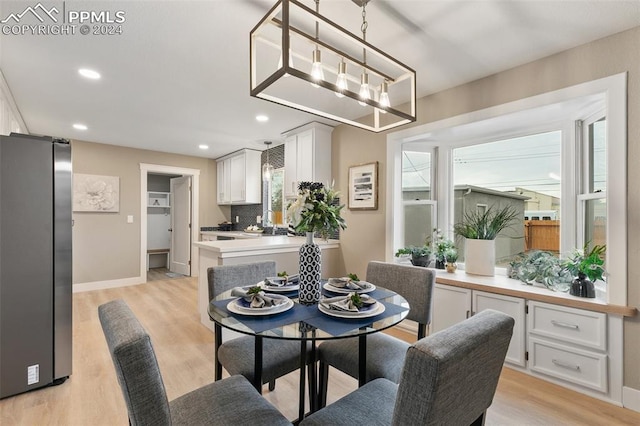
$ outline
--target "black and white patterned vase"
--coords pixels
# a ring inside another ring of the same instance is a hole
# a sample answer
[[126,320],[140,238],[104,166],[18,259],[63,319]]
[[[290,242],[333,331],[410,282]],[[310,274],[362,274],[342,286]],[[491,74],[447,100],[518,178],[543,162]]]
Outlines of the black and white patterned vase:
[[299,262],[299,302],[303,304],[315,304],[319,302],[321,294],[321,251],[318,245],[313,242],[313,232],[306,232],[307,239],[306,243],[301,246],[299,252],[300,257]]

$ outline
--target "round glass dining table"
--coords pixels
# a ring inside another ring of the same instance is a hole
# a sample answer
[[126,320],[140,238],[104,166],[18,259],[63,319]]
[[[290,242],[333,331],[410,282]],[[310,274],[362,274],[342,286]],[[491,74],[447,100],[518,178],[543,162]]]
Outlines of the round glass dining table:
[[[216,366],[216,381],[222,377],[222,367],[218,361],[218,350],[222,342],[222,328],[224,328],[255,337],[254,385],[260,393],[262,386],[262,338],[296,340],[301,342],[300,360],[299,419],[303,418],[305,414],[304,394],[306,385],[304,370],[309,361],[315,366],[309,370],[310,404],[311,413],[318,408],[317,393],[317,372],[315,367],[316,355],[316,341],[359,337],[359,386],[364,385],[366,378],[366,336],[395,326],[405,318],[409,311],[409,304],[402,296],[390,290],[377,286],[369,295],[385,307],[383,312],[376,311],[376,315],[365,317],[350,316],[335,312],[320,311],[319,304],[305,305],[298,303],[297,291],[276,293],[288,297],[293,302],[293,306],[285,311],[268,315],[250,312],[241,313],[231,305],[239,298],[232,295],[232,290],[222,293],[209,302],[208,311],[210,319],[214,322]],[[333,297],[341,295],[323,290],[323,297]],[[308,342],[312,342],[310,355],[311,359],[307,359]]]

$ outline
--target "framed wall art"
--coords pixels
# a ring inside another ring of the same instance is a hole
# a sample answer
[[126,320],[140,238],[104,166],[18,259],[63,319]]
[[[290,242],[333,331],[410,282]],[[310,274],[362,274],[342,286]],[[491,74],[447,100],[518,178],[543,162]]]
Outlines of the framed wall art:
[[361,165],[353,166],[349,168],[348,204],[348,208],[354,210],[378,210],[378,161]]
[[93,175],[74,173],[73,180],[73,212],[119,212],[119,177],[115,176],[109,176]]

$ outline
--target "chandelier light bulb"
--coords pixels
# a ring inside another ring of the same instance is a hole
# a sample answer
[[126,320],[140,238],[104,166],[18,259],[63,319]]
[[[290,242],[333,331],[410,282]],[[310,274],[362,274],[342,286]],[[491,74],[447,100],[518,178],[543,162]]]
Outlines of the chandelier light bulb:
[[362,107],[367,105],[365,101],[371,99],[369,83],[369,77],[367,73],[363,72],[361,76],[361,84],[359,94],[360,99],[359,103]]
[[344,96],[343,92],[348,90],[348,85],[346,71],[346,63],[343,61],[341,61],[338,66],[338,73],[336,83],[337,88],[338,87],[339,91],[335,92],[335,95],[340,98],[343,98]]
[[[313,53],[313,61],[311,70],[311,74],[312,78],[316,81],[324,80],[324,74],[321,61],[321,54],[320,50],[316,49]],[[313,87],[318,88],[320,85],[312,84]]]
[[[390,101],[388,93],[388,84],[385,80],[382,84],[379,99],[379,103],[385,108],[389,108],[390,106]],[[386,113],[386,111],[382,109],[379,111],[382,113]]]

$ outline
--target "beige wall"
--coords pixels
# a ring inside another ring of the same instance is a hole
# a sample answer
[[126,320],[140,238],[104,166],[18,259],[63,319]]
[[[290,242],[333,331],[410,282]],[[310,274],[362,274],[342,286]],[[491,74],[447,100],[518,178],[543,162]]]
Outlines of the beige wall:
[[[630,30],[463,85],[428,96],[418,101],[418,121],[412,125],[423,124],[559,89],[628,71],[628,230],[640,229],[640,187],[632,183],[640,181],[640,169],[633,165],[640,163],[640,26]],[[386,168],[386,135],[372,133],[342,125],[333,131],[333,174],[336,178],[336,188],[344,193],[346,200],[348,166],[378,160],[380,164],[380,207],[377,211],[365,212],[353,212],[346,209],[345,218],[349,227],[342,235],[341,240],[345,264],[348,271],[364,273],[368,260],[384,259],[385,230]],[[625,319],[625,346],[624,385],[640,391],[640,368],[638,368],[637,355],[640,351],[640,318]],[[634,269],[627,272],[628,278],[628,305],[640,307],[640,287]],[[628,265],[635,265],[640,257],[640,233],[630,232],[628,236]]]
[[[208,159],[78,141],[73,140],[72,145],[72,161],[74,173],[116,176],[120,177],[120,211],[116,213],[73,213],[74,224],[73,231],[73,283],[81,283],[139,277],[140,271],[140,163],[145,163],[195,169],[200,169],[199,217],[201,226],[216,224],[224,220],[224,215],[215,203],[216,171],[216,161]],[[135,223],[127,224],[127,215],[133,215]]]

